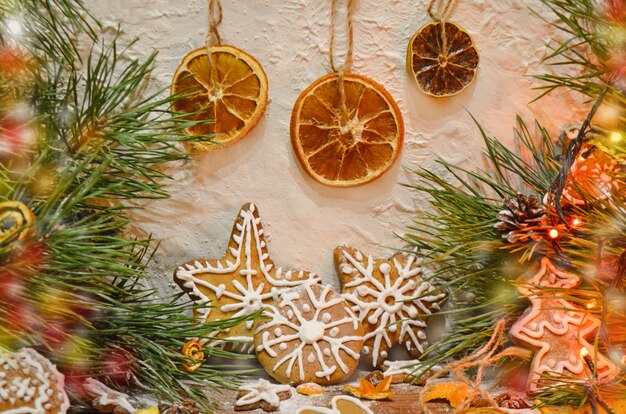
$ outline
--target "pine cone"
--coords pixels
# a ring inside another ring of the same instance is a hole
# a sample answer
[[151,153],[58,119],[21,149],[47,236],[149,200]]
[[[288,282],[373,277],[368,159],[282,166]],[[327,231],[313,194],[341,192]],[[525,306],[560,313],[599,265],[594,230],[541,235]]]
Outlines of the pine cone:
[[186,400],[181,403],[171,404],[164,404],[159,407],[159,411],[163,414],[200,414],[200,411],[196,407],[196,403],[192,400]]
[[537,196],[532,195],[528,197],[518,194],[516,199],[505,198],[503,202],[506,208],[497,214],[497,222],[493,227],[497,229],[503,231],[502,238],[506,239],[508,243],[524,243],[530,240],[534,241],[538,241],[542,239],[548,226],[547,216],[545,207],[541,204]]

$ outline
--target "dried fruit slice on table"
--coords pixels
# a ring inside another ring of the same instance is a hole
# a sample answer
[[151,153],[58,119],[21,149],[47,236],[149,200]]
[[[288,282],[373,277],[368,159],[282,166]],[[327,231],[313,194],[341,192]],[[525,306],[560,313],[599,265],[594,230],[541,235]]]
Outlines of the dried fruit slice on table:
[[478,54],[470,35],[454,23],[447,21],[436,21],[426,25],[416,32],[408,44],[407,57],[407,67],[409,71],[415,78],[420,89],[426,94],[437,97],[443,97],[456,95],[468,86],[475,78],[479,60]]
[[392,97],[382,86],[370,79],[353,73],[343,73],[344,106],[342,104],[341,81],[338,73],[332,73],[317,80],[301,93],[293,108],[290,127],[292,146],[297,157],[306,172],[317,181],[326,185],[338,187],[348,187],[368,183],[381,175],[388,170],[400,153],[403,144],[404,128],[403,121],[400,111]]
[[175,72],[171,90],[172,94],[179,93],[186,95],[174,103],[173,110],[189,114],[188,119],[195,121],[207,120],[207,123],[198,123],[187,128],[187,132],[192,135],[217,134],[213,139],[216,143],[193,143],[194,149],[201,151],[210,151],[235,142],[244,137],[259,121],[266,109],[268,100],[268,84],[267,77],[260,63],[248,54],[232,46],[224,45],[211,46],[211,60],[204,46],[187,54]]

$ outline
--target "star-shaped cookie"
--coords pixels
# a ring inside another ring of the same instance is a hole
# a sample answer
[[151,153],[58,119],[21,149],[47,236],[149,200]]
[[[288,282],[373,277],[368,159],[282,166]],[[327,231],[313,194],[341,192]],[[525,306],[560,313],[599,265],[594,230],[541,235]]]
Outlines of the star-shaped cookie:
[[[225,255],[220,259],[196,259],[179,266],[174,273],[174,279],[193,301],[206,307],[196,315],[203,322],[219,321],[224,319],[241,317],[252,314],[263,308],[265,303],[277,298],[279,293],[283,289],[309,283],[319,283],[318,275],[305,271],[287,271],[275,266],[268,253],[264,232],[256,206],[250,202],[242,207],[235,221],[232,233]],[[233,327],[216,333],[212,336],[211,345],[224,347],[230,350],[249,353],[253,348],[253,320],[248,320]]]
[[375,259],[352,247],[340,246],[335,249],[334,256],[335,265],[342,285],[342,296],[347,299],[359,317],[365,329],[365,341],[362,353],[372,366],[379,367],[387,358],[389,349],[396,344],[403,344],[412,356],[418,358],[423,352],[427,344],[425,331],[426,325],[425,316],[431,314],[432,310],[438,309],[440,303],[447,295],[443,292],[433,293],[433,286],[422,278],[423,272],[415,254],[397,253],[390,259]]

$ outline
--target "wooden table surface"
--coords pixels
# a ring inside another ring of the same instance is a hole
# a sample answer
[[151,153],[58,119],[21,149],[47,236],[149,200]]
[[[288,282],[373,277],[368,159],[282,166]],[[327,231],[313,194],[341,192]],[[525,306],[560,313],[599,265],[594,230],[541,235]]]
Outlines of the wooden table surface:
[[[385,401],[362,401],[376,414],[420,414],[424,412],[418,400],[419,387],[407,384],[395,384],[390,388],[397,393]],[[276,414],[295,414],[298,409],[305,406],[330,407],[330,400],[337,395],[350,395],[343,390],[343,385],[326,387],[323,395],[309,397],[298,393],[292,387],[292,398],[282,401],[279,410],[272,412]],[[240,413],[245,414],[260,414],[265,412],[260,409],[249,411],[235,411],[234,408],[237,392],[229,390],[222,390],[222,392],[210,391],[209,395],[218,403],[215,413],[230,414]],[[455,411],[446,403],[428,403],[429,414],[450,414]]]

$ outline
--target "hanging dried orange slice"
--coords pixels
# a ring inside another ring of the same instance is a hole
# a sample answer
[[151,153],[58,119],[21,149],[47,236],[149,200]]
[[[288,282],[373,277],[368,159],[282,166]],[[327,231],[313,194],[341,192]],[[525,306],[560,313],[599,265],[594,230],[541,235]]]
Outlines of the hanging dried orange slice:
[[186,131],[192,135],[215,134],[214,143],[193,143],[195,150],[208,151],[233,143],[244,137],[259,121],[266,109],[268,98],[268,80],[260,63],[248,54],[232,46],[224,45],[210,46],[211,60],[205,47],[197,49],[187,54],[175,72],[170,93],[184,95],[173,104],[173,109],[178,112],[187,113],[187,119],[195,121],[207,121],[193,124]]
[[475,78],[479,60],[478,54],[470,35],[454,23],[447,21],[436,21],[426,25],[416,32],[408,44],[407,57],[407,68],[415,78],[420,89],[426,94],[437,97],[443,97],[456,95],[468,86]]
[[343,73],[344,106],[342,103],[341,81],[338,74],[332,73],[317,80],[301,93],[296,102],[292,111],[290,128],[292,145],[296,156],[306,172],[317,181],[326,185],[338,187],[348,187],[368,183],[383,174],[393,163],[400,153],[403,144],[404,128],[403,121],[399,108],[389,93],[380,85],[368,78],[352,73]]

